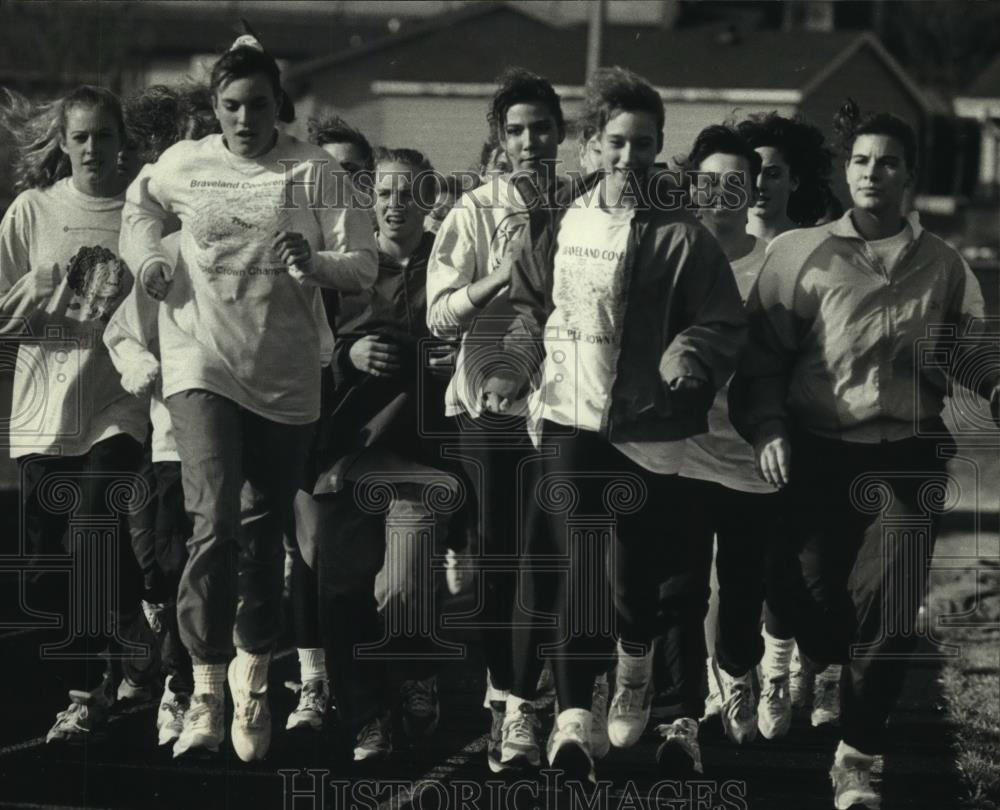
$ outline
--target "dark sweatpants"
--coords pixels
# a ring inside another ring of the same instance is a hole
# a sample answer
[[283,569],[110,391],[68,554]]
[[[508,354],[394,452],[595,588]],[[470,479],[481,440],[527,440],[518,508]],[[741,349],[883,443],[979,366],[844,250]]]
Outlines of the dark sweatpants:
[[950,507],[945,466],[936,441],[918,438],[873,444],[833,441],[800,431],[792,439],[792,480],[781,494],[787,525],[778,551],[768,564],[770,606],[793,631],[802,653],[820,665],[844,664],[841,683],[841,720],[844,742],[868,754],[880,753],[883,748],[887,718],[901,691],[907,660],[920,640],[916,630],[917,615],[926,591],[928,570],[941,514]]

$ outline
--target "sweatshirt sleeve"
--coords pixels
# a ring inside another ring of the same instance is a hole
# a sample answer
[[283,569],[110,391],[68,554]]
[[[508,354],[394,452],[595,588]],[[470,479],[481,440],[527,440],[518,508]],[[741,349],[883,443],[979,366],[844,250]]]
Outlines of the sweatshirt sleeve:
[[678,293],[685,323],[690,324],[674,337],[661,358],[660,367],[661,378],[667,384],[684,375],[702,379],[718,391],[729,379],[746,344],[746,316],[730,265],[718,244],[704,231],[696,228],[687,239],[678,239],[673,247],[678,277]]
[[0,222],[0,335],[22,334],[26,332],[30,316],[39,309],[39,305],[30,294],[28,276],[32,269],[30,259],[27,218],[28,210],[19,196],[13,201]]
[[124,389],[135,391],[143,381],[154,379],[159,369],[159,361],[153,352],[156,342],[159,304],[147,294],[140,284],[134,284],[131,291],[112,316],[104,330],[103,339],[113,364],[121,376]]
[[790,267],[781,260],[782,252],[776,251],[768,254],[747,302],[749,329],[747,350],[730,387],[729,400],[730,419],[743,438],[752,443],[777,432],[788,432],[789,415],[786,404],[791,372],[798,346],[798,329],[794,306],[800,268]]
[[170,217],[162,185],[158,177],[169,169],[166,153],[158,163],[145,166],[128,188],[123,209],[119,253],[132,270],[137,280],[148,265],[154,262],[162,262],[170,266],[169,258],[162,245],[165,224]]
[[454,337],[456,333],[468,325],[479,310],[468,297],[467,288],[476,278],[478,252],[473,208],[464,200],[449,212],[442,224],[435,240],[427,270],[427,325],[434,336],[443,338]]
[[[304,284],[326,287],[345,292],[358,292],[371,288],[377,277],[377,250],[371,217],[358,203],[354,190],[347,176],[337,172],[334,180],[322,183],[324,204],[316,211],[323,240],[322,246],[312,257],[313,272],[302,280]],[[318,161],[315,171],[321,171],[326,164]]]

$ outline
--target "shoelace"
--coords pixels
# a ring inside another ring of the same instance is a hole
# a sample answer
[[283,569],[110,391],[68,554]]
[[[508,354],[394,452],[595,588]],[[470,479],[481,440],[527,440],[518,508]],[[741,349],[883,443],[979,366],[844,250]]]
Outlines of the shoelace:
[[540,725],[538,720],[533,713],[521,712],[517,712],[514,717],[508,725],[510,735],[519,741],[531,741],[535,739],[535,735]]
[[404,694],[404,699],[408,709],[414,714],[421,715],[433,713],[434,693],[433,686],[428,682],[417,680],[403,682],[402,690]]
[[325,713],[326,709],[326,696],[320,682],[308,682],[302,686],[296,712],[311,711],[321,714]]
[[737,718],[742,710],[745,713],[749,713],[751,708],[750,701],[752,694],[750,689],[745,684],[735,684],[731,690],[729,695],[722,704],[722,708],[726,715],[732,719]]
[[65,710],[57,714],[57,726],[62,727],[80,728],[79,720],[86,717],[86,707],[81,704],[73,703]]
[[762,699],[770,703],[780,700],[783,692],[787,692],[789,688],[789,679],[786,677],[771,679],[766,680],[767,685],[762,694]]
[[559,726],[559,727],[556,733],[556,739],[563,738],[567,738],[584,739],[582,724],[575,722],[571,722]]
[[627,714],[633,711],[633,703],[638,704],[638,710],[641,710],[644,696],[645,690],[641,688],[624,687],[620,693],[616,694],[611,705],[622,713]]
[[238,708],[234,708],[234,715],[238,715],[240,719],[240,724],[245,728],[254,728],[264,725],[263,721],[266,715],[265,710],[265,701],[263,697],[256,697],[249,693]]
[[815,699],[816,707],[831,711],[837,711],[839,708],[837,697],[838,682],[825,679],[817,679],[815,685]]
[[838,792],[846,792],[849,790],[859,790],[867,793],[872,791],[870,780],[870,771],[864,768],[858,768],[841,766],[838,774],[839,778],[836,782],[838,788]]
[[384,735],[382,730],[380,721],[376,719],[372,721],[364,727],[358,747],[369,748],[381,747],[384,743]]
[[187,724],[193,728],[200,727],[210,727],[213,713],[211,704],[203,700],[192,703],[189,713],[187,715]]

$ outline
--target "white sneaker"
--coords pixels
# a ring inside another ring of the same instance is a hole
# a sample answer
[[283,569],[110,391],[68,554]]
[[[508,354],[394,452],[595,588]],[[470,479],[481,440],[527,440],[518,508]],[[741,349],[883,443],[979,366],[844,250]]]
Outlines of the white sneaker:
[[722,699],[720,715],[724,732],[729,739],[738,744],[744,744],[756,738],[757,732],[757,703],[753,688],[752,670],[737,678],[729,674],[715,661],[711,673],[715,680]]
[[551,768],[562,771],[566,780],[587,781],[596,785],[596,776],[591,748],[590,735],[582,722],[564,720],[560,724],[558,716],[547,746],[547,757]]
[[608,719],[609,685],[607,675],[602,673],[595,681],[593,690],[591,711],[593,718],[590,738],[591,744],[591,752],[594,759],[602,759],[608,755],[611,744],[608,731]]
[[440,714],[440,704],[438,696],[436,675],[425,679],[404,680],[400,690],[403,730],[409,738],[427,737],[434,733],[438,725]]
[[540,724],[532,704],[524,701],[515,711],[507,711],[504,716],[501,732],[500,761],[504,770],[513,769],[538,768],[541,764],[541,756],[537,738]]
[[[619,661],[616,673],[616,687],[608,715],[608,734],[611,744],[619,748],[625,748],[634,745],[640,738],[649,720],[653,691],[650,687],[652,671],[652,652],[644,656],[626,656],[619,653]],[[628,666],[623,666],[623,660],[628,660]]]
[[186,694],[176,694],[170,689],[169,679],[163,690],[157,713],[156,726],[158,737],[158,745],[165,745],[175,742],[181,735],[184,725],[184,717],[190,705],[190,696]]
[[789,670],[789,690],[791,702],[794,709],[799,710],[811,710],[813,702],[815,679],[815,672],[802,662],[797,645],[792,654]]
[[703,773],[703,769],[698,738],[699,722],[692,718],[680,718],[670,723],[657,726],[656,731],[664,738],[656,753],[656,760],[662,774],[672,777],[681,778]]
[[299,691],[298,703],[294,711],[287,717],[286,730],[294,730],[303,729],[315,731],[322,731],[330,697],[329,683],[327,679],[318,678],[304,683]]
[[239,758],[245,762],[263,759],[266,755],[271,741],[271,718],[266,690],[255,693],[250,691],[248,685],[238,682],[236,674],[236,658],[229,665],[227,677],[234,707],[232,724],[230,728],[233,747]]
[[354,761],[379,760],[388,758],[392,753],[391,730],[389,716],[381,716],[373,719],[363,727],[357,736],[354,751]]
[[762,674],[762,691],[757,710],[757,726],[763,737],[769,740],[781,737],[788,733],[792,718],[792,705],[788,676],[770,678]]
[[217,696],[209,694],[194,694],[191,699],[189,706],[184,716],[182,730],[173,747],[173,756],[178,757],[190,751],[201,749],[217,753],[224,738],[224,706]]
[[720,714],[722,710],[722,696],[719,690],[718,680],[713,675],[715,665],[714,658],[710,656],[706,662],[706,670],[708,674],[708,694],[706,698],[704,711],[701,721],[704,722]]
[[56,722],[47,734],[46,743],[61,742],[73,744],[82,744],[105,739],[109,715],[115,701],[115,695],[110,678],[105,677],[100,686],[91,691],[69,690],[70,705],[67,709],[57,714]]
[[825,725],[838,725],[840,717],[840,698],[839,685],[841,670],[841,665],[830,665],[815,677],[815,691],[811,716],[812,727],[819,727]]
[[869,810],[878,810],[881,805],[880,795],[871,783],[871,772],[874,758],[857,752],[844,755],[838,748],[830,774],[834,790],[834,805],[837,810],[849,810],[863,807]]

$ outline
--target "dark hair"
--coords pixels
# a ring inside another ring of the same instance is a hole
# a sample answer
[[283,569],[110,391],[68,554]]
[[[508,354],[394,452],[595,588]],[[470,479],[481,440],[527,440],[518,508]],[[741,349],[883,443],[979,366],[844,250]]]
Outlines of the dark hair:
[[29,188],[44,188],[71,174],[71,166],[68,158],[60,149],[60,141],[65,135],[68,113],[74,107],[78,106],[107,111],[115,119],[118,132],[124,147],[127,138],[121,102],[115,94],[103,88],[83,84],[56,101],[35,103],[15,92],[6,89],[4,103],[0,111],[0,125],[9,132],[15,143],[16,155],[14,171],[14,190],[19,193]]
[[277,116],[278,120],[287,123],[294,121],[295,115],[293,103],[281,87],[280,71],[273,57],[261,50],[245,45],[240,45],[229,50],[216,61],[211,71],[210,88],[213,96],[233,81],[261,74],[265,75],[269,80],[278,103]]
[[521,67],[509,67],[497,78],[497,88],[493,96],[487,115],[487,119],[492,139],[502,143],[507,111],[516,104],[536,102],[546,105],[556,123],[560,143],[565,136],[566,127],[559,96],[548,80]]
[[747,161],[750,172],[748,192],[753,190],[760,172],[762,163],[761,157],[740,133],[737,129],[726,125],[712,125],[705,128],[697,135],[691,151],[681,163],[682,168],[689,172],[697,171],[701,163],[712,154],[727,154],[739,156]]
[[643,78],[627,69],[619,67],[608,67],[597,70],[586,86],[584,105],[580,120],[581,131],[588,138],[602,131],[608,122],[619,112],[647,112],[655,118],[658,136],[658,149],[662,147],[663,132],[665,117],[663,102],[656,90]]
[[907,167],[911,172],[917,169],[917,138],[913,127],[901,118],[893,114],[885,112],[862,114],[857,102],[849,97],[846,102],[834,116],[834,129],[840,139],[845,158],[849,160],[855,141],[862,135],[883,135],[893,138],[902,146]]
[[806,226],[815,223],[826,212],[826,201],[830,191],[830,177],[832,173],[833,151],[826,145],[823,133],[815,126],[799,116],[789,118],[771,112],[751,116],[737,125],[737,129],[747,140],[752,148],[771,147],[778,150],[789,167],[791,177],[799,184],[789,197],[787,211],[788,217],[797,224]]
[[163,85],[153,85],[126,98],[123,104],[128,141],[138,150],[140,160],[145,163],[155,162],[163,151],[178,139],[179,106],[179,93],[173,88]]
[[181,137],[192,140],[199,140],[207,135],[220,132],[221,128],[213,110],[212,101],[212,92],[209,87],[202,84],[189,83],[181,86],[179,92],[178,108],[179,118],[179,132]]
[[332,143],[349,143],[355,145],[362,153],[364,161],[364,168],[370,171],[374,168],[374,150],[365,136],[357,129],[351,126],[342,118],[336,115],[330,115],[323,117],[310,117],[307,126],[309,143],[319,146]]

